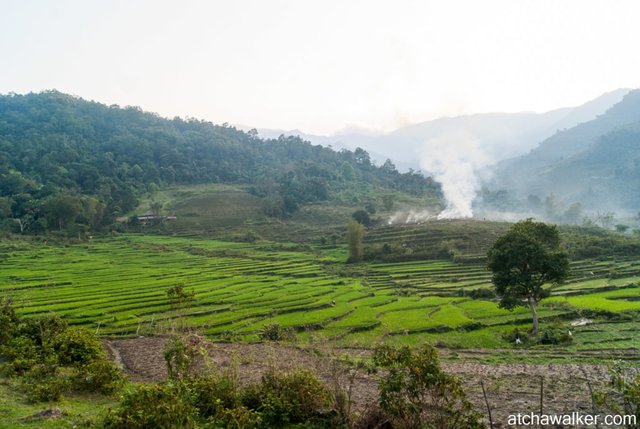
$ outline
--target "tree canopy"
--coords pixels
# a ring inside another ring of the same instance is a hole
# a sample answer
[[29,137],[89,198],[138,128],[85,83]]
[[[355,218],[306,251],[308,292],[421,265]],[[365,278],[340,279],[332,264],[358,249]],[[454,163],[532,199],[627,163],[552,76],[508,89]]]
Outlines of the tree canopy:
[[538,222],[529,219],[514,224],[505,234],[498,238],[488,252],[488,267],[493,272],[492,281],[500,298],[500,306],[511,310],[517,306],[529,306],[532,313],[534,334],[538,333],[538,322],[536,306],[543,298],[549,296],[550,292],[544,285],[549,284],[559,283],[565,280],[569,273],[569,263],[567,254],[562,248],[559,234],[556,226]]
[[[372,164],[368,153],[362,149],[337,151],[290,136],[273,139],[259,139],[255,130],[245,132],[225,124],[221,126],[195,119],[166,119],[133,107],[108,106],[52,91],[36,94],[0,96],[0,224],[19,226],[21,233],[64,228],[80,223],[91,229],[107,224],[136,207],[139,195],[173,184],[231,183],[247,185],[250,192],[264,199],[272,215],[288,215],[304,203],[325,200],[342,189],[356,189],[365,184],[419,196],[441,196],[439,184],[417,172],[400,173],[388,165],[379,167]],[[76,210],[75,216],[68,215],[68,207]],[[100,207],[98,220],[95,209],[97,203]],[[87,196],[96,201],[89,204]]]

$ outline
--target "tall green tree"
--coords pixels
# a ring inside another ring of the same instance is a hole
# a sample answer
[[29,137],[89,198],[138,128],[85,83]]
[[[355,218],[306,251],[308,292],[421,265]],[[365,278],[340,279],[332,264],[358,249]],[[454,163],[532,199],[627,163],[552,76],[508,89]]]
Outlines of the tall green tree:
[[354,220],[349,222],[347,232],[347,239],[349,251],[349,262],[357,262],[362,260],[363,256],[363,248],[364,226],[360,223]]
[[79,198],[75,196],[60,193],[51,197],[44,203],[43,208],[47,219],[50,225],[57,225],[60,230],[61,230],[79,214],[82,212],[82,206]]
[[549,289],[544,285],[560,283],[565,280],[569,273],[569,263],[567,254],[562,248],[558,231],[555,225],[549,225],[529,219],[515,224],[502,236],[497,239],[488,252],[488,268],[493,272],[492,281],[500,298],[500,306],[511,310],[518,306],[528,306],[532,314],[534,335],[538,333],[539,325],[536,307],[541,300],[550,295]]

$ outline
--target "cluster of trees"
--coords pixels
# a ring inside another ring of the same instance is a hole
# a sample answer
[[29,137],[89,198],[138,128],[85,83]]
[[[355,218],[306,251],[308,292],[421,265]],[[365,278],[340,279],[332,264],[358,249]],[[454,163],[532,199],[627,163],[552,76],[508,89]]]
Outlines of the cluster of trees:
[[[53,91],[36,94],[0,96],[0,217],[23,232],[62,228],[75,223],[94,228],[111,223],[116,216],[126,213],[136,207],[138,196],[170,184],[229,183],[248,184],[253,193],[265,198],[265,211],[275,217],[294,212],[301,203],[328,199],[332,191],[346,186],[357,187],[357,183],[370,183],[416,195],[441,195],[437,183],[415,172],[400,174],[391,162],[376,167],[363,149],[336,152],[331,149],[313,145],[296,137],[281,137],[274,140],[259,139],[255,130],[244,132],[227,125],[218,126],[206,121],[176,118],[169,120],[133,107],[106,106]],[[64,210],[44,206],[51,199],[50,205],[64,205]],[[74,207],[75,217],[62,213]]]
[[106,205],[95,196],[80,194],[74,191],[67,193],[61,190],[38,199],[38,195],[22,194],[0,197],[0,226],[4,226],[5,230],[15,230],[21,233],[29,232],[40,233],[49,230],[66,230],[72,232],[77,232],[97,229],[112,221],[111,217],[105,216]]
[[97,392],[105,394],[112,394],[120,389],[124,383],[124,378],[116,366],[106,354],[99,339],[95,333],[85,329],[69,327],[65,321],[57,315],[51,314],[28,318],[23,318],[18,315],[10,299],[3,296],[0,301],[0,374],[18,379],[21,388],[31,402],[54,401],[60,400],[63,394],[70,392]]

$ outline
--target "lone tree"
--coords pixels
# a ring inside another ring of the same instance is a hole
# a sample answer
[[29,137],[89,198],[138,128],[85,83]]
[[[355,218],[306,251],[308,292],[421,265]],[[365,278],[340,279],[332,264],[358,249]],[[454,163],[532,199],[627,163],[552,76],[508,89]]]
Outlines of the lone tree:
[[536,307],[539,302],[550,294],[549,290],[544,288],[545,283],[558,284],[565,280],[569,273],[569,263],[567,254],[562,249],[559,234],[555,225],[550,225],[528,219],[514,224],[505,234],[499,237],[488,252],[488,268],[493,272],[492,281],[500,298],[500,307],[512,310],[518,306],[529,306],[533,320],[533,327],[532,334],[537,335],[539,326]]
[[180,331],[185,330],[186,326],[186,322],[184,319],[186,309],[190,307],[195,300],[195,291],[191,290],[190,292],[185,289],[185,285],[182,283],[178,283],[167,289],[166,293],[171,307],[176,313],[175,324],[172,324],[172,330],[176,331],[176,327]]
[[358,222],[354,220],[349,222],[347,232],[347,239],[349,251],[349,255],[348,262],[358,262],[362,260],[363,256],[363,245],[364,227]]
[[182,283],[178,283],[173,286],[167,289],[166,293],[170,304],[172,309],[176,310],[184,308],[190,305],[195,299],[195,293],[193,290],[189,292],[185,290],[185,285]]
[[366,210],[361,210],[363,209],[355,211],[352,215],[352,219],[366,227],[372,226],[371,225],[371,219],[369,213],[371,213]]

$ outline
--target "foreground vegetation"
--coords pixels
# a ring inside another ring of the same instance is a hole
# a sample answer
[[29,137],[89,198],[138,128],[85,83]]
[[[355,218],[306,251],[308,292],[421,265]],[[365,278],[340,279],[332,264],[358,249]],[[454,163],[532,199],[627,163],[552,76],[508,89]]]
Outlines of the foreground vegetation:
[[[118,405],[82,421],[83,425],[115,429],[129,429],[157,427],[197,428],[344,427],[361,427],[360,420],[365,419],[365,427],[382,424],[395,428],[483,428],[456,378],[443,372],[434,348],[428,345],[415,352],[406,347],[398,350],[382,347],[376,350],[368,371],[373,372],[379,367],[388,369],[388,374],[381,378],[379,407],[374,407],[362,416],[351,413],[351,388],[337,383],[331,392],[310,369],[285,374],[269,371],[263,374],[260,383],[242,387],[233,372],[217,370],[206,354],[206,341],[196,335],[174,335],[163,351],[170,379],[162,384],[132,386],[124,392]],[[10,403],[18,409],[24,408],[21,403],[59,402],[68,393],[90,393],[104,395],[119,393],[124,383],[123,375],[107,357],[95,334],[82,328],[70,328],[56,314],[24,319],[16,314],[10,300],[5,298],[0,303],[0,319],[3,329],[0,341],[0,368],[3,385],[13,387],[20,393]],[[23,423],[62,419],[64,415],[59,408],[52,408],[23,418]],[[173,306],[186,303],[178,297],[187,297],[181,287],[168,289],[168,297]],[[15,409],[2,409],[3,413],[14,415]],[[196,368],[199,359],[206,369]]]

